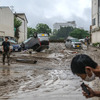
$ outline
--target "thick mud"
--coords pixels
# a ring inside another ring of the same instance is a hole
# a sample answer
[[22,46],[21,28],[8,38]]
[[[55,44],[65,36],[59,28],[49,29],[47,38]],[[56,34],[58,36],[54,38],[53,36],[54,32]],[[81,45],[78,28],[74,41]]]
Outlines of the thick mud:
[[[0,100],[42,100],[40,99],[47,100],[87,100],[85,99],[87,98],[83,97],[81,88],[80,87],[81,82],[82,84],[82,80],[78,77],[72,74],[72,73],[70,69],[70,64],[71,60],[76,54],[83,53],[90,55],[92,58],[98,62],[100,62],[98,58],[99,58],[98,52],[100,51],[98,49],[96,52],[96,49],[91,47],[90,47],[88,51],[84,45],[84,50],[71,50],[67,49],[63,43],[54,43],[50,44],[50,49],[48,50],[46,50],[40,53],[33,52],[32,54],[28,54],[28,51],[26,51],[19,53],[15,53],[11,54],[11,66],[6,66],[8,65],[3,66],[2,63],[1,63],[0,64]],[[36,60],[37,62],[36,64],[24,63],[20,63],[15,61],[18,59],[23,59]],[[90,84],[91,87],[92,85],[92,83],[88,83]],[[2,58],[0,61],[1,62],[3,61],[2,60]]]

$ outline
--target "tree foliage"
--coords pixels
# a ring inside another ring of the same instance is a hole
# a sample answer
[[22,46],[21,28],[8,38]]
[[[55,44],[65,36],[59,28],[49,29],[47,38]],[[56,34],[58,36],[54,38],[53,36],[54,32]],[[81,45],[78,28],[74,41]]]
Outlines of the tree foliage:
[[33,36],[33,35],[35,32],[40,33],[44,33],[48,34],[51,33],[51,30],[47,24],[39,23],[41,24],[37,24],[36,27],[37,28],[28,27],[27,30],[27,34],[28,38],[32,36]]
[[76,28],[70,33],[70,37],[71,36],[75,38],[81,39],[87,37],[85,36],[89,36],[89,35],[88,31],[86,31],[83,29]]
[[36,29],[38,33],[47,33],[47,34],[51,33],[51,30],[47,24],[39,23],[41,24],[37,24],[36,27]]
[[19,28],[22,24],[22,22],[15,17],[14,18],[14,28],[16,29],[15,32],[15,36],[18,41],[19,38]]
[[31,27],[28,27],[27,30],[27,36],[28,38],[34,35],[34,31],[35,33],[36,31],[37,30]]
[[74,27],[62,27],[57,31],[58,30],[54,30],[53,34],[55,34],[49,38],[52,40],[54,40],[57,39],[55,40],[61,39],[59,40],[66,39],[69,35],[74,29],[72,28]]
[[73,30],[73,27],[62,27],[58,30],[57,35],[57,37],[64,38],[65,39],[69,36],[70,32],[74,31]]

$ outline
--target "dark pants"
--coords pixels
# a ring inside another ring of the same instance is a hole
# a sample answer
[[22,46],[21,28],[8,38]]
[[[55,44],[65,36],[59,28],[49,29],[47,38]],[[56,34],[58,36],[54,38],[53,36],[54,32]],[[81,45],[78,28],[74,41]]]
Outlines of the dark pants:
[[8,65],[10,62],[10,53],[8,52],[4,52],[3,55],[3,64],[5,64],[5,59],[7,55],[7,57]]

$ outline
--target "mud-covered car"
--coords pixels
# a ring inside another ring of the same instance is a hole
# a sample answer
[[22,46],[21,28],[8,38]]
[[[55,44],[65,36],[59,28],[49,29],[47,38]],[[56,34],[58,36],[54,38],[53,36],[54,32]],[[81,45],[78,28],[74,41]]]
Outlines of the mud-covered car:
[[[21,47],[18,43],[17,45],[17,42],[16,42],[12,39],[9,37],[11,39],[7,40],[10,42],[10,48],[12,52],[17,51],[21,51]],[[2,43],[5,39],[5,37],[3,36],[1,37],[0,38],[0,53],[2,53]]]
[[78,39],[74,38],[70,39],[67,39],[65,43],[65,46],[68,48],[78,49],[82,49],[82,44]]
[[4,42],[4,38],[0,37],[0,45],[1,47],[3,40]]
[[11,48],[13,52],[18,52],[19,51],[20,53],[21,49],[21,46],[18,44],[16,44],[18,43],[13,40],[7,40],[10,42]]
[[[10,46],[11,52],[18,52],[19,51],[20,53],[21,49],[21,46],[18,44],[16,44],[18,43],[13,40],[7,40],[10,42]],[[3,40],[0,45],[0,51],[2,54],[2,44]]]
[[80,42],[85,43],[85,39],[79,39]]
[[21,46],[23,49],[23,50],[32,49],[35,51],[39,52],[45,49],[48,49],[49,47],[49,39],[48,34],[42,33],[39,34],[35,33],[33,37],[31,37],[22,43]]

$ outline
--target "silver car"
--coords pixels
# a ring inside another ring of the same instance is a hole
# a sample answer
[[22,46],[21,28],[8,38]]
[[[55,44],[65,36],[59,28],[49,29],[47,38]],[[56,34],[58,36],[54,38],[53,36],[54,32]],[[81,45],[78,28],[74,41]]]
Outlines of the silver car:
[[67,48],[82,49],[82,45],[81,41],[80,43],[78,39],[74,38],[70,39],[67,39],[65,45]]
[[45,49],[48,49],[49,47],[49,39],[48,35],[44,33],[39,33],[41,34],[34,34],[34,36],[28,39],[21,44],[21,47],[25,50],[29,49],[33,49],[35,51],[39,52]]

